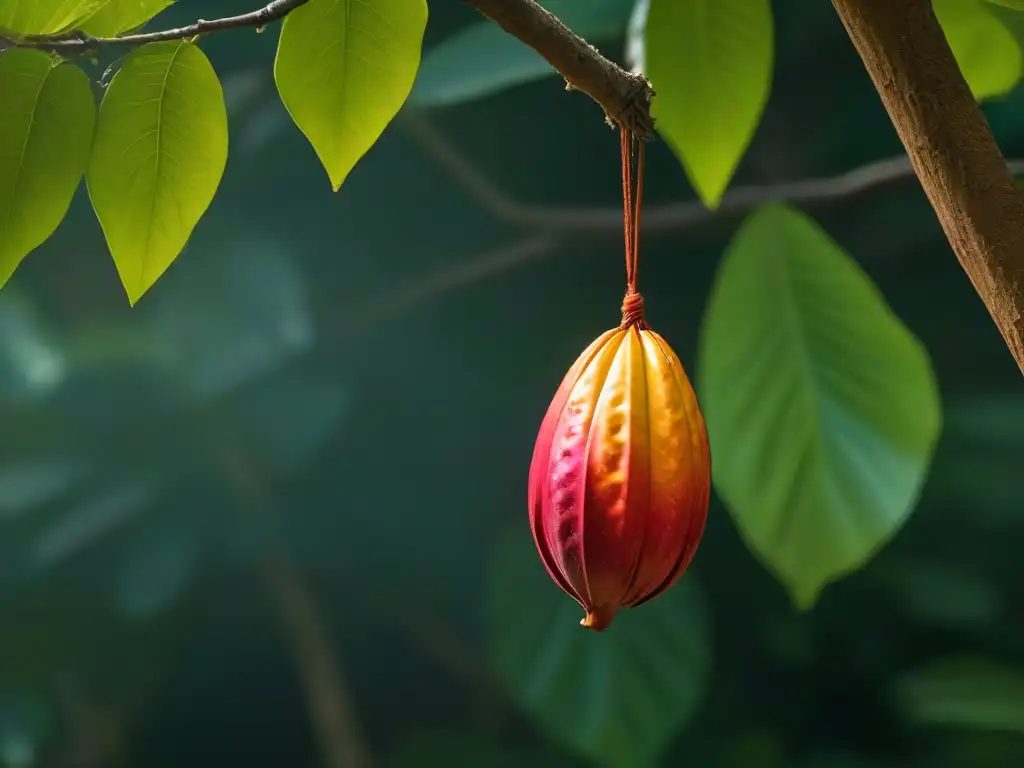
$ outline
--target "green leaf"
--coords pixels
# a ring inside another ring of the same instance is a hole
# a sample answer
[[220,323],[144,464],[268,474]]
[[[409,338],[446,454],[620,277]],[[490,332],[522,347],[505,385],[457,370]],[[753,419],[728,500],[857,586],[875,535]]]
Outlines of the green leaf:
[[1019,44],[1010,31],[982,0],[934,0],[933,6],[962,72],[976,98],[980,100],[1004,95],[1016,86],[1024,71],[1024,57]]
[[203,548],[195,533],[179,521],[155,525],[139,540],[132,543],[132,548],[116,578],[114,586],[114,602],[126,616],[138,619],[150,618],[171,606],[189,586],[200,564]]
[[66,213],[88,162],[96,117],[95,101],[88,77],[74,65],[60,63],[47,54],[37,51],[13,49],[0,54],[0,176],[0,286],[7,282],[25,256],[41,244],[54,232]]
[[277,371],[298,355],[308,351],[316,339],[306,284],[290,252],[266,234],[237,235],[247,227],[243,221],[225,223],[227,234],[197,236],[192,245],[194,255],[164,280],[159,293],[147,307],[154,333],[150,344],[166,348],[191,395],[202,399],[229,394],[244,384]]
[[941,416],[937,386],[926,351],[894,314],[869,278],[811,219],[794,210],[772,204],[753,213],[740,228],[721,263],[701,330],[698,366],[701,399],[712,448],[714,482],[747,543],[786,586],[798,608],[810,608],[825,585],[859,568],[899,529],[912,510],[924,480],[940,430]]
[[770,0],[651,0],[645,30],[645,49],[641,55],[656,94],[652,107],[659,131],[680,161],[699,196],[707,208],[716,208],[756,130],[770,93],[773,66],[774,32]]
[[282,100],[291,117],[312,144],[336,192],[358,161],[375,143],[409,96],[417,71],[427,18],[427,0],[379,0],[356,2],[333,0],[312,0],[289,14],[282,26],[274,68],[275,81]]
[[948,658],[930,664],[902,678],[896,686],[896,698],[904,714],[910,719],[922,723],[1024,733],[1024,670],[1005,667],[987,660],[971,658]]
[[[548,62],[535,51],[488,20],[470,24],[444,40],[425,54],[408,103],[420,107],[438,107],[474,100],[553,75],[555,71]],[[621,35],[627,23],[634,0],[546,0],[542,4],[578,34],[590,42]]]
[[111,37],[119,35],[142,26],[173,3],[173,0],[105,0],[92,14],[79,25],[82,30],[98,37]]
[[151,479],[138,479],[111,486],[100,493],[69,507],[56,521],[41,533],[30,555],[32,567],[42,570],[55,566],[76,555],[110,535],[130,520],[149,509],[162,489]]
[[111,83],[101,104],[92,158],[86,175],[89,194],[131,305],[154,284],[183,249],[194,228],[212,201],[225,168],[228,148],[227,119],[220,82],[210,63],[197,46],[180,41],[147,44],[129,55]]
[[60,498],[90,473],[90,468],[82,460],[65,457],[49,457],[45,458],[25,459],[0,466],[0,520],[8,520],[33,511],[39,507]]
[[1015,10],[1024,10],[1024,0],[987,0],[987,2]]
[[518,701],[553,739],[599,765],[614,768],[644,766],[656,759],[698,707],[707,681],[710,656],[709,624],[701,595],[691,578],[687,578],[650,603],[625,613],[606,631],[596,635],[579,627],[580,607],[549,579],[537,555],[525,524],[500,541],[488,580],[486,628],[489,653],[497,670]]
[[23,34],[52,34],[68,30],[78,25],[98,8],[106,0],[0,0],[0,29]]

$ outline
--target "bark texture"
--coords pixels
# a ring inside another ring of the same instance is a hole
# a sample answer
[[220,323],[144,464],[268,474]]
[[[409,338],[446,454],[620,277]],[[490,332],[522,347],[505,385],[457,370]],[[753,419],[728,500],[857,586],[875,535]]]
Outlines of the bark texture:
[[835,7],[876,88],[906,150],[911,163],[953,249],[991,315],[1022,372],[1024,366],[1024,204],[1014,186],[1012,175],[986,120],[961,73],[931,6],[931,0],[832,0]]

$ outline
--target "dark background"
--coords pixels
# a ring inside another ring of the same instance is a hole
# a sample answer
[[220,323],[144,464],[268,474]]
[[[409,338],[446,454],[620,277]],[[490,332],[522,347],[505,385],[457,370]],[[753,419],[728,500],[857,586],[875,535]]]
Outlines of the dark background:
[[[317,750],[333,737],[350,750],[355,725],[378,766],[801,766],[1024,766],[1023,490],[1024,396],[1018,371],[912,178],[847,198],[802,206],[864,267],[932,356],[945,402],[945,432],[921,502],[908,524],[867,568],[825,591],[813,611],[798,615],[780,586],[744,547],[726,510],[714,499],[703,545],[675,597],[685,616],[650,641],[582,633],[578,608],[547,582],[530,546],[525,507],[526,474],[538,423],[565,369],[598,333],[616,323],[623,286],[622,237],[612,227],[549,236],[525,220],[504,219],[451,161],[453,151],[509,199],[532,207],[618,209],[618,143],[595,104],[551,76],[466,105],[402,113],[337,193],[272,90],[271,66],[277,31],[218,34],[203,45],[226,85],[233,141],[221,190],[184,253],[135,309],[129,309],[83,188],[56,236],[27,259],[0,299],[0,766],[333,766]],[[772,99],[733,186],[828,176],[901,152],[899,142],[830,4],[775,0],[777,52]],[[729,210],[643,240],[641,281],[651,321],[693,374],[697,331],[717,261],[743,215]],[[573,647],[564,664],[588,663],[587,672],[553,674],[545,701],[524,699],[493,659],[518,658],[523,677],[545,658],[538,636]],[[649,208],[695,196],[663,142],[649,148],[645,202]],[[1024,90],[985,106],[1007,157],[1024,156]],[[158,21],[161,26],[249,10],[246,0],[182,0]],[[479,16],[458,2],[432,2],[426,49]],[[316,702],[340,693],[352,713],[318,726]],[[918,672],[950,658],[966,665],[922,682]],[[600,43],[607,56],[622,58],[621,34]],[[602,670],[616,681],[603,687],[586,676]]]

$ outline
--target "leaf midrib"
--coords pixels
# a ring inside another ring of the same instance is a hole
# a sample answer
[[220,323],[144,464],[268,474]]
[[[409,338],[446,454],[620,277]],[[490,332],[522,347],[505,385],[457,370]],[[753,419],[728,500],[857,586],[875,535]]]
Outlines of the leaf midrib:
[[157,104],[155,161],[154,159],[154,178],[152,192],[150,196],[150,210],[147,218],[146,237],[143,251],[144,257],[140,259],[139,286],[144,286],[147,266],[151,257],[150,250],[153,233],[153,224],[160,181],[160,164],[164,103],[169,76],[176,60],[186,43],[182,40],[173,52],[168,62],[160,88],[160,94]]
[[[811,356],[811,348],[797,303],[797,292],[793,284],[794,279],[793,272],[794,267],[791,255],[784,253],[786,297],[789,314],[795,330],[794,336],[799,360],[798,366],[805,384],[813,416],[813,426],[808,442],[808,449],[813,451],[819,458],[824,452],[824,444],[822,436],[822,424],[824,420],[824,409],[822,403],[821,382],[815,371]],[[784,517],[783,529],[776,534],[780,541],[786,538],[795,514],[792,512]]]

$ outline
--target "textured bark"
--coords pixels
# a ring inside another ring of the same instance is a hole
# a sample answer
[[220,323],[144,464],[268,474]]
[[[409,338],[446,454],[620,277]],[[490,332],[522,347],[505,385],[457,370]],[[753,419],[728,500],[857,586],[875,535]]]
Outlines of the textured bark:
[[1014,186],[1012,175],[958,66],[928,0],[832,0],[835,7],[869,73],[930,202],[953,249],[991,315],[1023,373],[1024,364],[1024,205]]
[[557,17],[534,0],[464,0],[503,29],[540,53],[565,79],[572,88],[586,93],[603,107],[609,120],[627,127],[635,136],[644,140],[653,140],[655,126],[650,111],[654,91],[644,75],[629,72],[603,56],[592,46],[565,26]]

